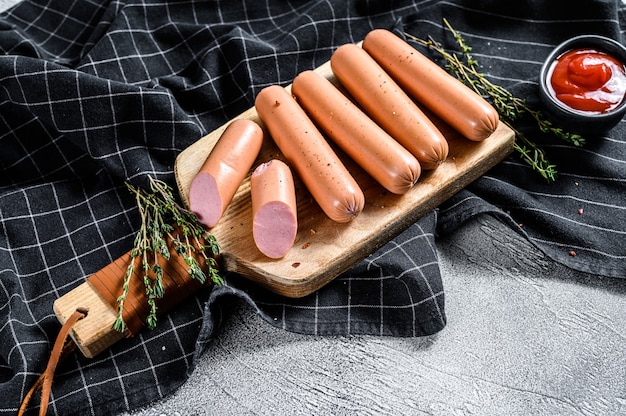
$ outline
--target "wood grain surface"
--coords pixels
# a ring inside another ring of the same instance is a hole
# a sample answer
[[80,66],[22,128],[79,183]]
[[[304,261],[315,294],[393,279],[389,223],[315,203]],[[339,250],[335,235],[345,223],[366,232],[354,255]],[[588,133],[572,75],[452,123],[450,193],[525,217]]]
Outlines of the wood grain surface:
[[117,315],[116,311],[102,296],[90,282],[86,281],[55,301],[53,305],[54,312],[60,323],[64,324],[71,315],[79,306],[88,310],[87,316],[75,324],[70,332],[71,337],[84,356],[91,359],[126,336],[122,333],[115,331],[112,327]]
[[[239,273],[275,292],[290,297],[301,297],[313,292],[355,264],[499,162],[513,150],[514,133],[502,123],[493,135],[481,143],[469,141],[431,115],[434,122],[439,126],[449,143],[450,151],[448,159],[434,171],[423,172],[417,185],[406,194],[401,196],[390,194],[347,157],[338,152],[363,190],[366,198],[365,210],[349,224],[339,224],[326,217],[296,176],[299,229],[294,246],[284,259],[274,260],[266,257],[258,251],[252,238],[252,223],[249,176],[244,181],[218,224],[211,229],[221,247],[221,268]],[[176,159],[175,174],[182,201],[188,208],[190,184],[229,122],[205,136],[183,151]],[[267,134],[264,145],[254,167],[272,158],[282,158],[281,154]],[[264,127],[253,107],[236,117],[250,119]],[[315,70],[336,84],[328,62]]]

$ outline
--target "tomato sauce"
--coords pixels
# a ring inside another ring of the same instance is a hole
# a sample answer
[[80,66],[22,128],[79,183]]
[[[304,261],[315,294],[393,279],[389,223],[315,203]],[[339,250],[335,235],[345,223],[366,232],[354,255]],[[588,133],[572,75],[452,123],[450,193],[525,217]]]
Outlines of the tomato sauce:
[[623,101],[626,94],[626,73],[623,64],[613,57],[605,53],[592,49],[575,49],[561,55],[554,63],[549,78],[553,96],[567,106],[576,110],[600,114],[609,112],[616,107]]

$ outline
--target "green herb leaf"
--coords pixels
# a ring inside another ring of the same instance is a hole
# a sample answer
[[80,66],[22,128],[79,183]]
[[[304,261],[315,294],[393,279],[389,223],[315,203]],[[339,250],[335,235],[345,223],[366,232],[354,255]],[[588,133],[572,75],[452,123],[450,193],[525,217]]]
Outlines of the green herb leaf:
[[[157,323],[157,310],[156,299],[164,297],[163,276],[163,269],[158,260],[170,261],[171,257],[168,242],[173,246],[174,255],[182,256],[189,266],[189,276],[203,283],[207,282],[207,271],[213,284],[220,285],[224,283],[220,276],[214,256],[219,253],[219,246],[214,236],[209,233],[193,213],[180,206],[173,197],[172,188],[164,182],[149,177],[150,183],[149,191],[126,184],[129,191],[135,195],[139,213],[141,217],[141,225],[134,240],[134,247],[130,250],[131,261],[126,270],[121,294],[117,300],[117,317],[113,325],[115,331],[124,332],[127,327],[123,318],[124,304],[129,292],[130,280],[135,274],[135,258],[141,258],[141,266],[149,311],[146,321],[147,328],[154,329]],[[206,272],[196,258],[201,258]],[[174,237],[173,233],[178,227],[178,232]]]

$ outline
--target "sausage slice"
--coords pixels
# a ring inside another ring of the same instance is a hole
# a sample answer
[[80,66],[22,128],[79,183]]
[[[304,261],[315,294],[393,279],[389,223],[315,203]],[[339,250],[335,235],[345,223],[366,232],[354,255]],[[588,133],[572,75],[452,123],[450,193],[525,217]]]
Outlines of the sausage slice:
[[289,167],[282,160],[274,159],[257,166],[250,179],[253,221],[253,236],[256,246],[262,253],[271,258],[282,258],[289,252],[295,240],[298,228],[296,198],[294,181]]

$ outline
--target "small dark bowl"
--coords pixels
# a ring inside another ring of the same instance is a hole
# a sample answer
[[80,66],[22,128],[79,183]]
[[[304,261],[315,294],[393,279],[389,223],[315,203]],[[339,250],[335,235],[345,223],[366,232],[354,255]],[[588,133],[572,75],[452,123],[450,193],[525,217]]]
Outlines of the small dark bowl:
[[606,37],[595,35],[582,35],[570,39],[557,46],[546,59],[541,69],[539,79],[540,96],[550,118],[565,130],[571,132],[591,135],[604,133],[614,127],[626,114],[626,100],[622,101],[617,107],[610,111],[602,114],[584,112],[572,109],[552,96],[548,87],[548,74],[552,63],[563,54],[573,49],[584,48],[594,49],[608,54],[619,60],[622,64],[626,63],[626,48],[615,40]]

